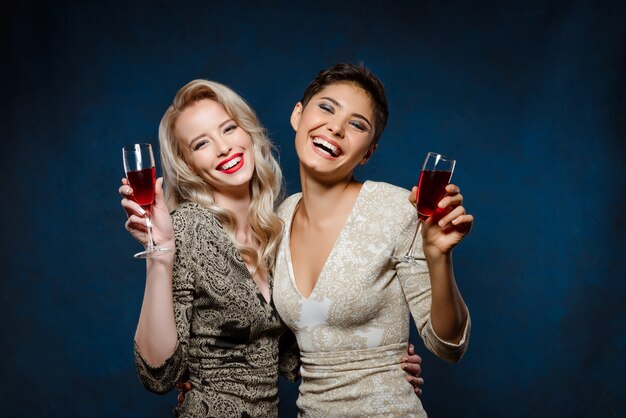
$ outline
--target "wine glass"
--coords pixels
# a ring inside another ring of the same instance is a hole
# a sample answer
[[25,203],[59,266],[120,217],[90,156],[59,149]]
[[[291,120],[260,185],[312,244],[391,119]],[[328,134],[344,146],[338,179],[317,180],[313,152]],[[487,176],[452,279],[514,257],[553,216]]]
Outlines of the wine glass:
[[445,188],[449,183],[452,176],[456,161],[434,152],[430,152],[426,155],[420,175],[417,188],[417,203],[418,221],[414,237],[406,255],[400,257],[392,256],[393,260],[417,265],[418,261],[413,257],[415,242],[417,237],[421,230],[422,223],[437,210],[439,201],[444,197],[446,193]]
[[126,177],[133,191],[132,199],[144,208],[146,212],[146,223],[148,231],[148,244],[145,250],[134,255],[135,258],[145,258],[154,256],[172,250],[168,248],[159,247],[154,243],[152,235],[151,211],[150,210],[155,198],[155,190],[156,176],[155,161],[151,145],[146,143],[123,146],[123,161]]

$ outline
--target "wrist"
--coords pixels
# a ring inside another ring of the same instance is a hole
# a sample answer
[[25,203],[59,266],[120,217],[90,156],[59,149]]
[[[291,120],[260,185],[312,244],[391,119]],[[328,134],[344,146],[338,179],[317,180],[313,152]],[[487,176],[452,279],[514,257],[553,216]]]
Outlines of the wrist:
[[168,239],[160,241],[157,245],[160,247],[171,249],[173,252],[175,249],[175,239],[173,238],[169,239]]
[[424,246],[423,249],[425,257],[428,263],[449,263],[452,258],[452,251],[445,252],[434,246]]
[[148,269],[153,268],[171,268],[174,262],[176,249],[174,242],[164,241],[156,245],[158,245],[161,248],[171,250],[162,252],[155,256],[146,259]]

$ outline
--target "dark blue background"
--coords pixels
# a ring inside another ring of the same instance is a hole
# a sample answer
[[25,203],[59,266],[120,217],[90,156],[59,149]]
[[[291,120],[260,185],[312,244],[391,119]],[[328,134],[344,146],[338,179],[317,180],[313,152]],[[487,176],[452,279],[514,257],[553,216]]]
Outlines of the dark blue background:
[[[460,364],[448,365],[425,352],[421,341],[414,339],[424,359],[424,404],[432,417],[626,417],[622,378],[626,345],[624,243],[624,191],[626,88],[626,7],[624,1],[520,1],[478,2],[452,1],[317,3],[296,4],[243,2],[112,2],[55,2],[11,1],[4,5],[0,28],[2,59],[1,235],[0,372],[3,416],[61,416],[138,417],[169,416],[176,395],[157,396],[145,391],[136,378],[131,345],[143,293],[144,264],[131,258],[139,246],[125,233],[117,188],[122,174],[121,145],[142,141],[156,142],[158,120],[179,87],[193,78],[209,78],[231,85],[252,104],[277,144],[290,193],[299,188],[289,115],[309,79],[319,70],[338,61],[365,62],[386,83],[391,113],[388,128],[372,161],[358,175],[411,187],[424,154],[432,149],[458,158],[454,181],[462,186],[468,208],[477,218],[473,233],[455,252],[456,277],[474,319],[470,349]],[[296,386],[281,382],[282,416],[294,416]]]

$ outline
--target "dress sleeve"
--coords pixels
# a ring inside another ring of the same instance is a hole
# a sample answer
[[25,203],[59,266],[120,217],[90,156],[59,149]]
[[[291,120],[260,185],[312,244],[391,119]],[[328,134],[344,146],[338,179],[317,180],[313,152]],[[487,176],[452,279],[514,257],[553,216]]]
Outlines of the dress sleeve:
[[139,352],[136,343],[134,347],[135,362],[140,380],[148,390],[157,393],[165,393],[173,389],[183,373],[187,368],[187,354],[192,314],[192,306],[194,291],[194,277],[193,260],[195,236],[192,220],[185,217],[181,213],[173,212],[172,219],[174,227],[176,251],[173,269],[173,288],[174,312],[178,335],[178,340],[175,350],[172,355],[161,364],[156,366],[149,364]]
[[301,366],[300,353],[296,338],[293,332],[288,329],[281,335],[279,342],[279,373],[284,377],[291,382],[296,382],[300,375],[299,371]]
[[[421,237],[417,237],[415,245],[414,257],[419,261],[417,265],[401,262],[396,264],[397,275],[418,331],[426,346],[432,353],[445,360],[452,363],[460,361],[468,346],[471,323],[469,311],[462,338],[458,344],[446,342],[437,336],[432,327],[430,313],[432,298],[432,292],[430,278],[427,263],[422,248]],[[393,255],[405,255],[409,248],[417,225],[417,216],[413,215],[411,220],[407,222],[400,235]]]

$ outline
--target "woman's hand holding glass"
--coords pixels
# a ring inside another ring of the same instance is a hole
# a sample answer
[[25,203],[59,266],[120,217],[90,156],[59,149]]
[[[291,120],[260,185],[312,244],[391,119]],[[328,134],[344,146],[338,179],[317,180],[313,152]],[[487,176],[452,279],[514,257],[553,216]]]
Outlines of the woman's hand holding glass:
[[[431,255],[435,256],[440,255],[449,254],[456,245],[470,232],[474,219],[472,215],[466,213],[466,209],[463,206],[463,197],[458,186],[454,184],[448,184],[445,189],[447,194],[438,202],[437,210],[429,217],[423,221],[422,230],[423,250],[426,256]],[[417,187],[414,186],[408,199],[415,207],[416,203]]]
[[[174,249],[174,234],[172,222],[166,203],[162,186],[163,178],[159,178],[156,182],[155,189],[155,198],[151,208],[152,235],[155,244],[167,248]],[[125,226],[132,236],[140,243],[145,246],[149,243],[146,212],[141,206],[132,199],[133,191],[127,179],[123,177],[119,192],[123,197],[121,204],[125,211],[128,217]]]

